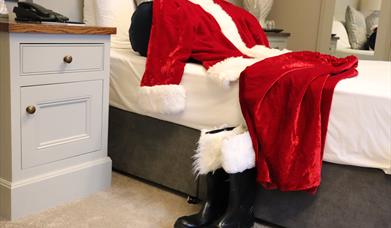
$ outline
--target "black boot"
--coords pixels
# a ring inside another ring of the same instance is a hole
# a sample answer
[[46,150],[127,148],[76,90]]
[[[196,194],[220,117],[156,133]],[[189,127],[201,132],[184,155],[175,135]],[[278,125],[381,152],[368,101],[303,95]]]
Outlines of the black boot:
[[256,189],[256,169],[254,168],[252,169],[248,169],[240,173],[230,174],[229,180],[230,184],[229,199],[229,203],[228,208],[225,214],[219,219],[213,223],[213,225],[207,227],[228,228],[249,228],[253,226],[254,222],[254,204]]
[[223,215],[226,210],[228,203],[228,192],[229,190],[228,175],[223,169],[219,169],[212,173],[208,173],[206,177],[207,186],[207,190],[206,201],[203,206],[200,212],[193,215],[180,217],[175,223],[174,228],[189,228],[204,227],[211,224],[216,220]]

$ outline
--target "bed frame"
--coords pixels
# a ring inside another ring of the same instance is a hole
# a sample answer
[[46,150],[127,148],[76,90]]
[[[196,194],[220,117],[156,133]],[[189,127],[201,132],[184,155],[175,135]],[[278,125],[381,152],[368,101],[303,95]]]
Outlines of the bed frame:
[[193,197],[199,197],[198,181],[195,180],[192,170],[192,156],[196,147],[196,143],[200,134],[198,130],[193,129],[152,118],[124,111],[116,108],[110,107],[109,120],[109,140],[108,147],[109,155],[113,162],[113,169],[130,174],[135,176],[172,189]]
[[[255,218],[285,227],[378,227],[391,227],[391,175],[386,175],[380,170],[374,169],[324,163],[322,173],[322,183],[317,194],[313,196],[302,192],[290,192],[268,191],[259,186],[255,206]],[[117,170],[122,172],[168,188],[176,192],[190,196],[190,199],[203,198],[205,194],[205,183],[203,179],[195,179],[192,170],[192,158],[200,132],[194,129],[110,107],[108,152],[113,162],[113,169]]]

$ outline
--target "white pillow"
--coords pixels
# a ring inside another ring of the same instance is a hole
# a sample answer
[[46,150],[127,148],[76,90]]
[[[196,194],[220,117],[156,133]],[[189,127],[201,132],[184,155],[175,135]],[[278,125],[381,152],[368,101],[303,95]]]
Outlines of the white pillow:
[[351,46],[349,42],[349,38],[345,27],[342,22],[335,20],[333,21],[332,30],[332,34],[336,34],[337,37],[339,37],[339,39],[337,42],[337,48],[340,49],[348,48],[349,50],[351,47]]
[[135,9],[135,5],[133,0],[94,0],[96,8],[96,24],[100,26],[109,26],[117,28],[117,35],[112,36],[111,43],[111,47],[118,48],[123,48],[130,49],[130,44],[128,32],[131,20],[131,17]]
[[352,48],[355,49],[363,49],[365,44],[367,41],[367,34],[366,23],[364,15],[359,11],[350,6],[348,6],[346,10],[345,18],[346,22],[345,23],[346,29],[348,33],[350,43]]
[[375,10],[367,17],[366,18],[367,35],[369,36],[373,33],[374,29],[378,27],[379,24],[380,12],[379,10]]

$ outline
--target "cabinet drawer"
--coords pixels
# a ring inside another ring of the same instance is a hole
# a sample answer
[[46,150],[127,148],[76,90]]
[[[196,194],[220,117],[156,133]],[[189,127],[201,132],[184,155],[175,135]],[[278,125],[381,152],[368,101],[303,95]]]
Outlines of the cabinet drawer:
[[21,65],[20,74],[23,75],[42,74],[53,73],[63,73],[83,71],[102,71],[104,67],[104,44],[20,44],[20,51]]
[[94,81],[49,85],[25,87],[21,88],[21,123],[22,145],[22,168],[24,169],[95,151],[99,150],[102,145],[101,139],[102,129],[102,81]]

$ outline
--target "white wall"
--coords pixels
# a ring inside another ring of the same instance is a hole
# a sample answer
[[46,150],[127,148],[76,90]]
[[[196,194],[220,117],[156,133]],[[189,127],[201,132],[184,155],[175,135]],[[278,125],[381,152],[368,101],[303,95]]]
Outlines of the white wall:
[[341,21],[345,21],[345,14],[347,6],[349,6],[349,5],[357,9],[359,9],[359,6],[360,0],[336,0],[334,16],[337,20]]
[[33,0],[33,2],[41,5],[45,7],[65,15],[65,16],[69,17],[71,21],[82,21],[83,0]]
[[[33,2],[41,5],[45,7],[46,8],[53,10],[66,16],[70,18],[71,21],[82,21],[83,0],[33,0]],[[7,2],[7,7],[10,13],[11,12],[16,3],[13,3]]]
[[283,29],[286,31],[291,33],[291,37],[289,38],[288,47],[289,49],[297,51],[302,50],[311,50],[315,51],[317,47],[318,31],[319,22],[321,13],[320,11],[322,3],[322,0],[274,0],[274,4],[270,16],[269,14],[269,19],[273,19],[276,23],[276,27]]
[[389,0],[384,0],[382,1],[381,10],[379,24],[375,50],[375,58],[379,60],[384,60],[391,61],[391,1]]

